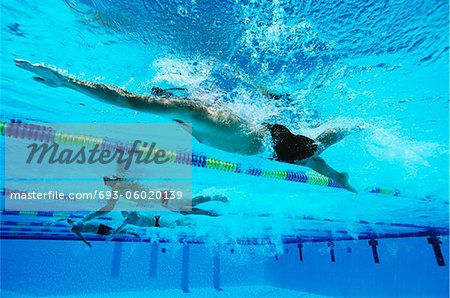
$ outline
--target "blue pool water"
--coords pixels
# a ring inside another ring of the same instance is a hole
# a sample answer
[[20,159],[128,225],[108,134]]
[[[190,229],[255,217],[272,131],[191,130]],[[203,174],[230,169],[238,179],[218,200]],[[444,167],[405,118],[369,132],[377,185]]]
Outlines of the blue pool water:
[[[146,228],[140,241],[110,241],[94,236],[91,250],[69,233],[63,237],[61,232],[69,226],[43,227],[54,218],[1,211],[1,297],[49,296],[106,297],[198,296],[203,297],[308,297],[318,296],[347,297],[449,297],[449,271],[447,266],[439,266],[427,237],[438,236],[445,263],[449,263],[449,38],[448,1],[356,1],[303,1],[105,0],[4,0],[1,4],[1,122],[46,123],[172,123],[166,117],[111,105],[67,88],[51,88],[32,79],[34,75],[15,66],[14,58],[52,66],[79,79],[114,85],[139,94],[150,95],[152,87],[188,89],[180,92],[205,104],[220,105],[252,123],[273,122],[288,126],[293,132],[314,138],[328,128],[362,126],[362,130],[350,135],[324,152],[321,156],[336,169],[348,172],[351,182],[359,193],[355,194],[336,188],[263,177],[262,171],[244,175],[250,169],[305,173],[310,183],[316,175],[307,168],[268,160],[269,153],[247,156],[223,152],[192,140],[192,150],[197,154],[242,165],[244,174],[192,166],[192,195],[222,195],[230,199],[228,203],[206,202],[200,208],[220,213],[219,217],[189,216],[193,228]],[[291,101],[269,99],[261,93],[261,87],[280,94],[290,94]],[[377,239],[380,264],[375,264],[369,239]],[[113,213],[107,222],[116,228],[120,224],[121,215]],[[2,170],[5,166],[6,137],[1,136]],[[3,190],[9,173],[1,170]],[[299,257],[298,243],[302,243],[303,262]],[[114,132],[105,130],[101,136],[106,137]],[[331,250],[335,255],[335,262],[331,262]]]

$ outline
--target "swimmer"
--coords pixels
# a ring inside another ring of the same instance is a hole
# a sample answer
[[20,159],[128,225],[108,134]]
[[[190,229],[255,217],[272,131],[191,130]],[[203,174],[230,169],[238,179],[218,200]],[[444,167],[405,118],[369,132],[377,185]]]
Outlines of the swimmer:
[[[170,211],[179,213],[185,215],[199,215],[214,216],[218,216],[217,212],[209,210],[204,210],[196,207],[197,205],[208,202],[214,201],[226,203],[230,200],[226,197],[221,195],[215,195],[211,196],[196,196],[192,198],[189,210],[177,210],[168,205],[170,200],[166,197],[161,198],[161,205],[166,209]],[[126,191],[141,192],[139,191],[149,192],[150,190],[145,188],[144,186],[137,182],[130,180],[126,179],[122,179],[115,175],[111,177],[103,177],[105,185],[111,187],[112,191],[115,191],[119,193]],[[111,200],[110,207],[105,209],[115,208],[114,207],[117,201],[117,200]]]
[[113,230],[114,229],[106,225],[100,223],[92,222],[87,223],[80,221],[74,221],[70,219],[67,219],[67,223],[72,226],[71,231],[72,232],[85,243],[88,247],[92,247],[90,243],[85,238],[82,234],[83,233],[91,233],[106,236],[111,234]]
[[[213,216],[217,216],[217,212],[204,210],[196,207],[198,205],[206,202],[215,201],[226,203],[230,200],[226,197],[221,195],[215,195],[211,196],[196,196],[192,198],[190,210],[177,210],[170,206],[169,205],[170,198],[164,197],[160,200],[150,201],[155,205],[161,204],[161,206],[169,211],[177,212],[185,215],[189,214]],[[143,191],[147,193],[151,191],[151,189],[147,189],[141,184],[130,179],[123,179],[115,175],[111,177],[103,176],[104,184],[111,188],[113,192],[120,194],[124,192],[141,192]],[[113,210],[119,199],[108,200],[107,204],[99,210],[87,216],[82,220],[87,221],[99,216],[104,215]],[[148,199],[143,201],[148,204]]]
[[[173,221],[166,220],[161,218],[161,215],[153,215],[146,212],[126,211],[122,211],[122,216],[125,218],[122,224],[116,230],[110,238],[111,239],[121,232],[127,225],[133,225],[141,227],[157,227],[174,228],[177,226],[191,226],[190,220],[184,218]],[[183,215],[200,215],[214,217],[219,216],[219,213],[213,210],[206,210],[196,207],[197,205],[208,202],[214,201],[226,203],[229,201],[227,197],[219,195],[215,195],[213,196],[197,196],[192,199],[192,208],[189,210],[174,210],[168,205],[169,201],[167,198],[162,198],[161,203],[164,207],[173,212],[179,213]],[[117,192],[133,190],[134,191],[137,189],[147,191],[142,185],[136,182],[124,179],[117,176],[107,177],[105,175],[104,180],[105,185],[109,186],[112,190]],[[110,206],[115,206],[115,204]]]
[[154,227],[159,228],[170,228],[172,229],[178,226],[185,226],[192,227],[191,221],[184,218],[173,220],[167,220],[160,215],[154,215],[150,213],[145,212],[127,211],[122,211],[122,216],[125,218],[123,222],[107,239],[111,240],[117,235],[122,232],[126,229],[128,225],[131,225],[144,228],[150,228]]
[[157,96],[159,90],[154,90],[153,95],[147,96],[136,94],[121,88],[105,84],[80,80],[68,75],[64,74],[56,69],[40,64],[33,64],[26,60],[16,59],[15,62],[17,66],[36,74],[35,80],[50,87],[65,87],[85,94],[103,102],[121,107],[164,116],[181,124],[191,123],[193,128],[191,132],[192,136],[201,143],[228,152],[249,155],[260,154],[264,149],[264,141],[268,136],[272,141],[276,161],[306,166],[317,172],[334,180],[344,188],[352,192],[357,192],[349,183],[347,174],[333,169],[319,156],[322,152],[332,145],[341,140],[356,129],[328,129],[314,139],[301,135],[295,135],[284,125],[263,123],[259,125],[255,125],[230,111],[223,108],[218,109],[213,105],[196,100],[177,97],[163,92],[163,96]]
[[[118,229],[115,229],[107,225],[101,223],[97,221],[91,221],[87,222],[82,220],[75,221],[69,218],[61,218],[51,222],[46,223],[45,226],[50,226],[54,225],[59,222],[66,221],[71,227],[70,231],[76,235],[80,239],[89,247],[92,248],[91,244],[83,235],[84,233],[101,235],[104,236],[111,236],[107,239],[112,239],[111,235],[116,235],[119,231],[117,232]],[[139,238],[138,234],[131,232],[126,233]],[[182,225],[181,221],[179,224]]]
[[[191,215],[220,216],[215,210],[205,210],[195,207],[200,204],[205,202],[216,201],[226,203],[230,200],[226,197],[221,195],[214,195],[212,196],[197,196],[193,198],[191,204],[192,208],[189,210],[175,210],[168,205],[169,201],[167,198],[162,198],[161,203],[162,206],[170,211],[179,213],[183,215]],[[109,187],[114,191],[122,192],[123,191],[150,191],[144,188],[141,184],[130,180],[122,179],[115,175],[110,177],[104,176],[103,179],[105,185]],[[109,213],[109,212],[113,211],[119,199],[110,199],[105,206],[102,207],[97,211],[90,213],[79,221],[82,224]]]

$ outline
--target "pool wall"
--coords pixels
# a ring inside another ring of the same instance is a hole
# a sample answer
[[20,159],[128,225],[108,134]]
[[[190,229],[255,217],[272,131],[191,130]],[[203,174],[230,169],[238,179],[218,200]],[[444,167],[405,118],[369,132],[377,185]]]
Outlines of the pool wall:
[[[281,256],[276,260],[270,258],[265,267],[266,281],[268,285],[284,288],[294,289],[324,295],[352,297],[449,297],[449,266],[449,239],[446,237],[441,239],[442,243],[441,248],[446,263],[445,267],[438,267],[432,247],[425,238],[418,238],[379,240],[377,248],[380,264],[375,264],[371,248],[367,241],[344,241],[335,243],[335,262],[332,263],[327,243],[304,244],[302,249],[303,261],[300,263],[297,245],[288,245],[289,253]],[[279,270],[280,266],[284,270]]]

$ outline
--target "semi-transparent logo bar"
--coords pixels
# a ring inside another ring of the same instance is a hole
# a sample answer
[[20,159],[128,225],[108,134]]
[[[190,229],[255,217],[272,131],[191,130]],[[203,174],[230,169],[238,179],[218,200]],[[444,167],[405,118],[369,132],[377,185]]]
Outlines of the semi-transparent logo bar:
[[30,124],[14,123],[8,125],[5,132],[5,209],[17,211],[95,211],[104,206],[112,206],[114,210],[186,210],[191,204],[191,182],[192,172],[190,164],[192,140],[189,127],[176,124],[98,124],[87,123],[67,124]]

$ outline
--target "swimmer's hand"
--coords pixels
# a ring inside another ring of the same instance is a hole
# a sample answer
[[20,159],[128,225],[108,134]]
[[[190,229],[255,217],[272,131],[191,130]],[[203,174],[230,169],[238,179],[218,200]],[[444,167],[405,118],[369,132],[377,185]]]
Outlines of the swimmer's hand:
[[137,238],[137,239],[141,239],[141,237],[138,233],[132,232],[127,232],[127,234],[131,235]]
[[219,201],[225,203],[229,202],[229,199],[226,197],[222,195],[214,195],[213,197],[212,195],[211,201]]
[[208,210],[208,216],[215,217],[220,216],[221,214],[214,210]]
[[141,237],[138,233],[130,231],[122,230],[117,232],[120,232],[118,233],[114,233],[106,237],[106,241],[113,241],[115,237],[119,234],[120,234],[128,236],[132,236],[138,239],[141,239]]
[[51,226],[55,225],[60,222],[67,220],[66,218],[62,218],[52,221],[47,222],[42,225],[48,226]]
[[15,59],[16,66],[34,73],[39,76],[32,78],[36,81],[44,84],[50,87],[59,87],[63,85],[68,81],[68,77],[64,75],[57,70],[48,66],[41,64],[37,63],[33,64],[26,60],[19,59]]

